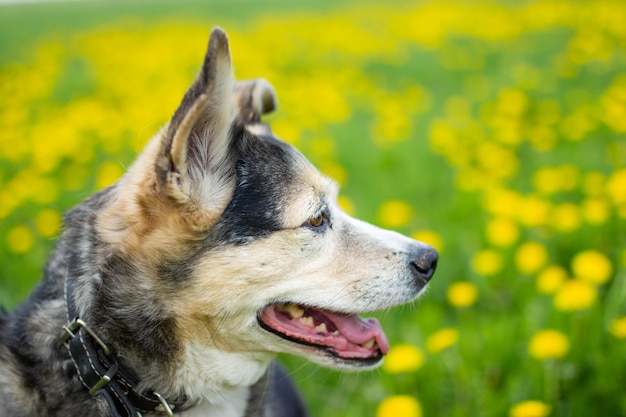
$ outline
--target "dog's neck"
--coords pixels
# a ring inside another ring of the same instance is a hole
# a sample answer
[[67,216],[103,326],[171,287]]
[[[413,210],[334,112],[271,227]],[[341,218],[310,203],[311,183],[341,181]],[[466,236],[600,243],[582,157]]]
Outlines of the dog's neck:
[[249,387],[255,384],[267,371],[275,355],[267,353],[260,353],[254,354],[248,353],[226,352],[213,348],[189,343],[185,348],[183,364],[177,370],[173,378],[177,386],[173,387],[178,391],[182,389],[189,398],[201,400],[214,404],[218,404],[228,401],[228,397],[237,396],[241,387]]
[[260,379],[267,370],[275,355],[264,353],[254,355],[249,353],[225,352],[218,349],[192,344],[188,344],[185,348],[185,357],[183,365],[178,369],[174,378],[191,398],[202,398],[211,402],[220,402],[238,388],[252,386]]
[[[195,343],[187,343],[184,347],[184,353],[179,365],[173,372],[160,374],[158,378],[145,378],[138,384],[132,383],[114,392],[110,391],[113,385],[122,381],[107,382],[102,389],[109,390],[110,394],[124,396],[124,391],[135,390],[136,394],[126,397],[130,402],[139,396],[143,398],[155,397],[151,387],[156,386],[160,387],[166,405],[173,404],[168,398],[185,398],[184,402],[176,404],[177,409],[183,409],[177,415],[192,417],[197,416],[243,416],[248,406],[251,387],[259,383],[264,383],[263,379],[275,355],[266,353],[247,353],[229,352]],[[95,331],[82,321],[76,319],[78,313],[73,309],[72,294],[73,285],[68,285],[66,280],[66,302],[67,316],[70,323],[64,327],[68,349],[81,375],[81,381],[85,384],[85,374],[78,362],[91,363],[87,368],[103,374],[107,369],[97,370],[94,363],[100,363],[97,352],[106,343],[99,339]],[[124,362],[114,357],[111,361],[124,367],[121,362],[138,364],[146,359],[125,357]],[[115,368],[118,373],[135,374],[135,369],[118,370],[116,364]],[[140,368],[150,367],[150,364],[142,363]],[[114,354],[107,350],[104,354],[108,356]],[[83,324],[72,327],[78,321]],[[117,406],[111,401],[112,408]],[[161,408],[157,402],[157,410]],[[125,384],[129,379],[122,380]]]

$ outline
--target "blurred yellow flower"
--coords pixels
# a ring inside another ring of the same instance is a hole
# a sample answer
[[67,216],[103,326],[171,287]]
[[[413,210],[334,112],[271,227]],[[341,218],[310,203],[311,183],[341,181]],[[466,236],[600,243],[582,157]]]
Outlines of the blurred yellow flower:
[[396,98],[382,98],[382,102],[377,103],[374,120],[371,130],[371,135],[375,143],[384,148],[388,147],[393,144],[407,139],[412,127],[413,119],[407,111],[406,106]]
[[622,168],[613,172],[608,179],[606,183],[606,192],[612,199],[615,205],[620,205],[626,203],[626,168]]
[[548,254],[546,248],[541,244],[537,242],[526,242],[520,245],[515,254],[515,263],[518,270],[524,274],[531,274],[536,272],[545,265],[548,259]]
[[614,336],[619,339],[626,339],[626,316],[624,316],[613,320],[611,323],[610,329],[610,333]]
[[60,228],[61,224],[61,214],[59,211],[52,209],[44,209],[38,213],[35,220],[37,229],[43,237],[52,237],[56,235]]
[[538,292],[544,294],[551,294],[557,291],[562,284],[566,281],[567,277],[567,271],[563,268],[559,266],[554,265],[546,267],[537,277],[536,285]]
[[475,153],[475,157],[479,165],[490,177],[503,178],[508,178],[516,174],[519,167],[519,162],[516,154],[505,147],[488,141],[482,141],[477,144],[478,148]]
[[457,134],[455,129],[443,119],[435,119],[431,125],[429,133],[429,142],[431,147],[435,152],[446,155],[453,152],[456,147],[458,147],[456,137]]
[[433,231],[429,230],[421,230],[412,234],[411,237],[416,240],[423,242],[430,245],[436,249],[437,251],[442,252],[444,244],[442,237],[437,233]]
[[611,278],[613,270],[612,263],[605,254],[595,250],[586,250],[575,255],[571,262],[571,266],[574,276],[592,284],[604,284]]
[[[555,131],[552,127],[541,125],[537,125],[530,128],[527,133],[528,139],[535,149],[542,151],[548,151],[553,149],[557,143],[558,137]],[[549,194],[557,191],[550,186],[545,187],[543,183],[542,185],[534,187],[539,193]],[[533,180],[534,183],[537,180]]]
[[602,115],[605,122],[616,132],[626,132],[626,105],[624,101],[624,91],[626,88],[626,78],[622,73],[614,78],[611,85],[604,94],[601,101],[602,107]]
[[337,202],[341,209],[346,213],[351,216],[355,214],[355,206],[352,200],[347,197],[343,195],[339,195],[337,199]]
[[583,177],[582,184],[582,188],[585,194],[592,197],[598,197],[602,195],[604,191],[606,179],[604,175],[601,172],[594,171],[586,173]]
[[29,228],[23,225],[15,226],[8,231],[6,239],[8,248],[12,253],[19,254],[26,253],[33,247],[34,243],[34,238],[33,234]]
[[582,213],[583,217],[588,224],[599,225],[605,223],[608,219],[610,215],[610,208],[609,204],[605,199],[599,198],[588,198],[583,201],[582,206]]
[[418,347],[408,344],[400,344],[392,346],[389,352],[386,356],[383,363],[383,370],[391,374],[416,371],[421,368],[424,362],[424,354]]
[[556,330],[543,330],[532,336],[528,348],[529,353],[533,358],[541,360],[552,359],[559,359],[564,357],[569,351],[569,340],[565,334]]
[[272,131],[280,138],[286,142],[294,145],[298,144],[301,134],[301,129],[294,124],[282,119],[272,121]]
[[570,191],[574,190],[577,186],[579,182],[580,174],[580,170],[577,165],[571,164],[565,164],[558,167],[562,179],[561,182],[562,189],[566,191]]
[[120,164],[112,161],[105,162],[99,167],[96,178],[96,185],[97,189],[102,189],[111,185],[114,183],[123,175],[124,171]]
[[426,346],[427,350],[431,353],[438,353],[448,348],[457,343],[459,337],[459,333],[457,329],[451,328],[444,328],[437,331],[428,337],[426,341]]
[[594,286],[584,281],[577,279],[572,279],[563,283],[556,293],[554,299],[554,304],[557,309],[566,312],[583,310],[592,306],[597,298],[597,291]]
[[500,272],[503,266],[503,261],[500,253],[492,249],[482,249],[473,256],[472,261],[472,268],[477,274],[487,276],[494,275]]
[[522,114],[527,108],[529,101],[528,97],[525,92],[517,89],[510,88],[506,88],[501,90],[498,97],[498,106],[501,112],[512,116]]
[[581,218],[580,211],[577,205],[572,203],[563,203],[553,207],[551,218],[551,224],[556,230],[564,232],[570,232],[579,228],[581,223]]
[[548,223],[550,208],[550,203],[546,200],[536,196],[531,195],[522,199],[519,206],[517,206],[517,216],[521,224],[530,227],[542,226]]
[[376,417],[422,417],[422,407],[419,401],[414,397],[406,395],[394,395],[383,400],[379,405],[377,410]]
[[335,144],[333,140],[329,138],[325,137],[321,138],[322,137],[313,139],[310,143],[309,146],[311,153],[321,159],[331,158],[335,149]]
[[483,206],[485,207],[486,211],[493,215],[498,216],[513,217],[517,216],[523,199],[521,195],[515,191],[503,189],[493,189],[486,192],[483,201]]
[[467,307],[473,305],[476,301],[478,297],[478,291],[477,287],[473,284],[469,282],[456,282],[449,286],[446,294],[448,300],[450,304],[456,307]]
[[509,414],[509,417],[545,417],[549,415],[551,411],[551,407],[543,402],[530,400],[528,401],[524,401],[517,404],[512,407]]
[[497,217],[488,221],[486,228],[486,233],[487,239],[492,245],[500,247],[508,247],[515,243],[518,240],[520,233],[518,225],[512,220],[506,217]]
[[326,175],[336,181],[339,185],[344,185],[347,179],[347,172],[345,168],[341,165],[332,161],[325,161],[321,166],[321,171]]
[[410,222],[412,215],[412,207],[407,203],[400,200],[390,200],[383,203],[378,210],[378,219],[381,225],[388,227],[395,228],[406,226]]
[[547,166],[539,168],[533,175],[532,178],[533,187],[540,193],[549,195],[557,192],[562,189],[562,183],[561,172],[556,168]]

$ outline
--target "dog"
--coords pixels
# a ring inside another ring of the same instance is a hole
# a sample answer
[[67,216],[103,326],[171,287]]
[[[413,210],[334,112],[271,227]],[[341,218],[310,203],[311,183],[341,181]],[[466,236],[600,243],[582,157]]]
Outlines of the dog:
[[213,29],[202,67],[168,124],[155,135],[119,182],[95,194],[65,214],[63,231],[44,271],[44,277],[26,302],[0,319],[0,408],[4,417],[62,416],[121,417],[151,416],[290,417],[307,416],[306,407],[284,369],[274,361],[278,352],[298,355],[323,366],[346,370],[372,369],[380,364],[390,347],[378,320],[357,315],[409,302],[423,293],[437,266],[438,253],[430,246],[350,217],[337,206],[337,185],[319,172],[295,148],[276,138],[261,117],[277,108],[275,92],[265,79],[234,82],[229,43],[222,29]]

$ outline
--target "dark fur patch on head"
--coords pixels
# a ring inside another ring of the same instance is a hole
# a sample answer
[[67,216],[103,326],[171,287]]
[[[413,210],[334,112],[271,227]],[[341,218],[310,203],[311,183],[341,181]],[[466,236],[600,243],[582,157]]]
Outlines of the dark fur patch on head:
[[243,244],[268,235],[283,228],[281,215],[285,191],[293,181],[296,175],[296,161],[293,148],[286,144],[270,136],[258,137],[246,131],[241,128],[238,144],[236,168],[237,182],[233,197],[216,225],[215,230],[220,241],[236,244]]

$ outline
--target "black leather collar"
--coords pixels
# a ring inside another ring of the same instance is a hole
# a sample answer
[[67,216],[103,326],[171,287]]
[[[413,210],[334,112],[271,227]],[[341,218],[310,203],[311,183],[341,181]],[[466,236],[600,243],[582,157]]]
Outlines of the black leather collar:
[[133,371],[122,367],[115,354],[79,316],[74,306],[72,294],[74,287],[66,275],[65,284],[65,295],[68,324],[63,327],[62,341],[68,351],[83,385],[93,397],[99,396],[103,397],[109,405],[114,417],[138,417],[143,413],[160,414],[172,417],[174,412],[184,410],[183,404],[169,403],[155,391],[138,392],[137,388],[139,381]]

